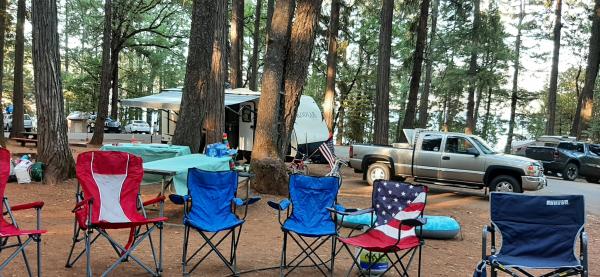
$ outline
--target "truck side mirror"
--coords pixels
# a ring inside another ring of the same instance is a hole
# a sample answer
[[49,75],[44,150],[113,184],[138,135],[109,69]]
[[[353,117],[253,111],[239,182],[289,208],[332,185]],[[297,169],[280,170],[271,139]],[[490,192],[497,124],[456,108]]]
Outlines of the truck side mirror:
[[476,157],[480,155],[479,151],[477,149],[473,148],[468,148],[467,150],[467,154],[468,154],[472,155]]

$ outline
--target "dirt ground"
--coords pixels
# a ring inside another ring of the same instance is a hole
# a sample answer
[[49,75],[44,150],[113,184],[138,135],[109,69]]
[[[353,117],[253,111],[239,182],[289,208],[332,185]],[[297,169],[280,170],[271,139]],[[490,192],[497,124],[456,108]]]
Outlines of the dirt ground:
[[[489,203],[483,196],[482,191],[473,191],[432,187],[426,209],[426,214],[435,215],[447,215],[456,218],[462,226],[462,237],[451,240],[427,240],[423,252],[422,276],[472,276],[473,269],[481,257],[481,229],[489,220]],[[75,204],[76,180],[71,180],[62,184],[54,185],[9,183],[5,193],[12,205],[35,201],[44,201],[45,205],[42,211],[43,229],[49,230],[42,239],[43,263],[43,272],[45,276],[81,276],[85,274],[85,259],[81,260],[71,268],[64,267],[72,240],[73,226],[73,215],[71,211]],[[266,205],[267,200],[278,200],[282,197],[267,195],[261,195],[263,199],[249,208],[238,248],[238,267],[240,271],[277,266],[281,257],[282,233],[277,220],[277,213]],[[165,214],[169,217],[169,223],[164,230],[164,276],[180,276],[183,234],[183,227],[177,225],[181,223],[182,207],[167,201]],[[348,207],[360,207],[365,208],[370,206],[371,187],[361,180],[359,175],[346,168],[343,170],[344,181],[339,197],[340,202]],[[594,215],[588,215],[586,229],[589,235],[590,276],[600,276],[600,219]],[[95,275],[100,275],[117,257],[107,242],[98,240],[92,252],[92,265]],[[191,275],[200,276],[222,276],[230,274],[216,256],[212,255]],[[148,276],[145,271],[132,262],[118,266],[111,276]],[[335,260],[335,276],[344,276],[351,263],[349,254],[344,251]],[[14,214],[22,228],[33,228],[35,223],[35,213],[31,211],[19,211]],[[0,274],[6,276],[26,276],[21,258],[18,258]],[[160,191],[159,185],[149,185],[142,188],[143,198],[150,199]],[[146,243],[135,252],[143,261],[151,263],[150,249]],[[294,272],[292,276],[318,276],[319,272],[313,268],[304,268]],[[9,148],[14,154],[35,153],[35,148],[25,148],[10,144]],[[251,276],[278,276],[278,269],[248,273]],[[124,243],[128,235],[128,231],[111,231],[117,240]],[[325,166],[311,165],[311,174],[324,174],[327,170]],[[191,233],[191,245],[199,246],[201,242],[199,235]],[[30,260],[35,261],[35,248],[32,244],[27,251]],[[74,155],[91,149],[73,147]],[[10,249],[0,254],[2,260],[9,256]],[[295,248],[290,246],[289,253],[295,253]],[[596,199],[585,199],[589,201],[600,201]],[[157,212],[150,212],[151,216]]]

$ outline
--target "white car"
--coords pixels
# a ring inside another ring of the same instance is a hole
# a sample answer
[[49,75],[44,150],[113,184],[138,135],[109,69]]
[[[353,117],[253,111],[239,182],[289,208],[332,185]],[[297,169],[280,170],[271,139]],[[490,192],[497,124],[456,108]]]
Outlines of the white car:
[[150,125],[146,122],[142,120],[134,120],[125,126],[125,132],[128,133],[145,133],[149,134],[150,132]]
[[[24,114],[24,128],[26,132],[31,132],[33,128],[33,124],[32,119],[28,114]],[[4,117],[4,129],[9,132],[12,128],[12,114],[5,114]]]

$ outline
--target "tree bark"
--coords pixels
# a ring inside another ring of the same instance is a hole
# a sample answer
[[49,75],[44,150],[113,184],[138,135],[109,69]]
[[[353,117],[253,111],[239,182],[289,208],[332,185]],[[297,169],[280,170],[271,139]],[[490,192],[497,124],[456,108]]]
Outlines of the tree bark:
[[577,132],[580,120],[579,114],[580,114],[582,106],[582,98],[583,94],[580,91],[580,87],[579,82],[582,69],[582,68],[581,64],[578,69],[578,70],[575,81],[577,98],[577,103],[576,108],[575,115],[573,119],[570,131],[570,136],[577,136]]
[[491,86],[489,86],[488,89],[486,105],[486,111],[484,119],[482,134],[482,138],[486,139],[487,140],[488,139],[489,131],[489,127],[491,115],[491,109],[492,95],[493,91]]
[[230,70],[229,75],[231,87],[236,88],[242,87],[243,84],[242,79],[243,48],[243,39],[244,17],[244,0],[232,0],[232,15],[230,33],[231,48],[230,57]]
[[64,9],[65,15],[64,32],[63,30],[64,36],[64,50],[65,54],[64,58],[65,62],[64,61],[65,67],[65,73],[69,73],[69,33],[68,29],[69,25],[69,0],[65,0],[65,5]]
[[38,160],[46,164],[44,179],[45,183],[55,184],[73,176],[75,172],[74,161],[68,144],[66,119],[64,109],[64,103],[61,80],[59,49],[59,39],[57,27],[57,8],[55,0],[37,0],[32,2],[32,24],[34,81],[36,97],[36,106],[38,118]]
[[211,76],[209,80],[209,89],[207,95],[207,100],[204,105],[206,113],[206,118],[204,122],[204,127],[206,131],[206,144],[221,142],[225,131],[225,109],[224,105],[225,89],[224,85],[226,64],[226,46],[227,24],[226,20],[227,16],[227,0],[216,0],[215,30],[212,57]]
[[289,146],[291,135],[302,93],[306,80],[309,66],[311,61],[311,55],[314,44],[322,0],[298,0],[297,3],[295,17],[291,32],[290,45],[287,56],[284,77],[285,86],[284,87],[285,95],[284,128],[282,136],[281,155],[283,159]]
[[192,19],[189,44],[189,51],[187,60],[185,80],[183,89],[181,107],[172,142],[179,145],[185,145],[189,146],[192,152],[196,153],[200,151],[200,147],[202,143],[202,129],[205,117],[205,113],[203,108],[208,97],[212,66],[212,59],[215,33],[216,27],[214,23],[216,20],[215,15],[217,6],[217,2],[213,0],[194,0],[192,11]]
[[[7,0],[0,0],[0,65],[4,65],[4,57],[5,35],[8,23],[7,16]],[[2,134],[0,137],[0,145],[5,148],[6,145],[6,140],[4,134],[4,127],[3,116],[0,116],[0,126],[2,129]],[[4,90],[4,82],[3,84],[4,71],[3,67],[0,67],[0,99],[2,99],[2,94]],[[0,110],[3,110],[3,106],[0,100]]]
[[290,29],[296,1],[290,0],[278,0],[275,5],[268,34],[267,49],[264,60],[261,98],[258,105],[258,116],[251,164],[257,178],[262,181],[254,188],[260,192],[283,194],[287,193],[287,180],[284,163],[280,158],[280,149],[278,144],[279,132],[279,118],[281,103],[281,91],[285,65],[286,53],[290,36]]
[[439,5],[439,0],[433,0],[432,4],[431,15],[431,24],[430,39],[428,49],[426,64],[426,68],[424,86],[420,100],[418,112],[418,122],[417,126],[420,128],[426,128],[428,121],[429,97],[431,90],[432,77],[433,69],[433,53],[435,45],[436,34],[437,30],[437,21]]
[[12,101],[13,105],[12,128],[11,127],[10,137],[21,137],[24,130],[24,94],[23,83],[24,73],[23,69],[24,63],[24,27],[26,8],[25,0],[18,0],[17,5],[17,22],[16,26],[15,49],[14,70],[13,93]]
[[257,0],[255,11],[254,25],[253,42],[253,49],[252,56],[250,60],[250,67],[249,86],[250,90],[258,91],[258,62],[259,58],[260,36],[260,24],[262,5],[262,0]]
[[420,7],[420,12],[419,21],[417,29],[417,37],[416,46],[413,58],[413,63],[408,100],[405,110],[405,114],[402,125],[403,129],[414,127],[415,115],[422,69],[422,64],[427,33],[427,25],[430,0],[422,0]]
[[274,11],[275,4],[275,0],[267,0],[267,12],[266,25],[267,41],[268,39],[268,35],[270,32],[271,27],[272,23],[272,19]]
[[332,135],[334,126],[335,92],[337,62],[337,46],[338,48],[337,40],[339,25],[340,5],[339,0],[332,0],[331,7],[329,27],[327,66],[326,88],[323,105],[323,114],[329,131]]
[[596,79],[598,74],[600,58],[600,0],[595,0],[594,12],[592,16],[592,24],[586,71],[584,86],[582,90],[580,103],[581,107],[579,114],[579,123],[577,129],[576,135],[578,139],[581,139],[584,131],[588,128],[593,112],[593,102],[594,90],[596,83]]
[[379,48],[376,89],[374,121],[374,143],[386,145],[389,144],[389,102],[390,80],[391,37],[392,33],[392,23],[394,0],[383,0],[383,3],[380,14],[380,25]]
[[111,108],[110,117],[114,120],[118,120],[118,115],[119,85],[119,52],[113,51],[111,55]]
[[475,105],[475,92],[477,81],[477,59],[479,44],[479,31],[481,22],[480,15],[480,0],[473,0],[474,8],[473,17],[474,15],[471,37],[471,54],[470,58],[468,75],[469,79],[469,83],[467,105],[467,113],[465,133],[468,134],[473,134],[476,128],[475,113],[474,107]]
[[516,113],[517,104],[518,98],[518,78],[520,66],[520,58],[522,26],[523,21],[525,14],[525,4],[524,0],[520,0],[520,11],[518,23],[517,28],[517,35],[515,43],[515,54],[513,66],[513,70],[514,70],[512,83],[511,104],[509,126],[507,137],[507,142],[505,148],[505,153],[509,154],[511,153],[514,130]]
[[108,114],[108,109],[111,85],[112,70],[111,63],[111,47],[113,42],[112,39],[112,22],[113,18],[112,13],[112,0],[105,0],[104,11],[105,11],[102,50],[102,67],[100,85],[100,90],[97,107],[97,112],[94,127],[94,132],[89,144],[94,145],[100,145],[103,143],[104,133],[104,126],[106,118]]
[[562,0],[556,0],[555,19],[553,31],[554,41],[553,55],[552,62],[552,67],[550,77],[550,81],[548,95],[548,118],[546,128],[546,135],[555,135],[555,122],[556,114],[557,96],[558,74],[559,58],[561,34],[562,22],[561,24],[562,4]]

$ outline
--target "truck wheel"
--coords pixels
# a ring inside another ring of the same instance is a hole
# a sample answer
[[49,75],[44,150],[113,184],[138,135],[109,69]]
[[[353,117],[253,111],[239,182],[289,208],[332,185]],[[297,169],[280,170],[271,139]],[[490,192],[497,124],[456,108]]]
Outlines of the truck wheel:
[[578,175],[578,170],[579,170],[577,165],[573,163],[568,163],[564,169],[563,168],[562,176],[564,180],[573,181],[577,179]]
[[381,179],[386,180],[390,180],[390,169],[388,165],[381,163],[372,163],[368,168],[366,175],[368,184],[372,186],[375,180]]
[[600,183],[600,178],[596,177],[587,177],[585,178],[588,183]]
[[513,177],[508,175],[501,175],[496,177],[492,180],[492,181],[489,186],[491,191],[504,192],[514,192],[518,193],[522,192],[521,186],[519,182]]

